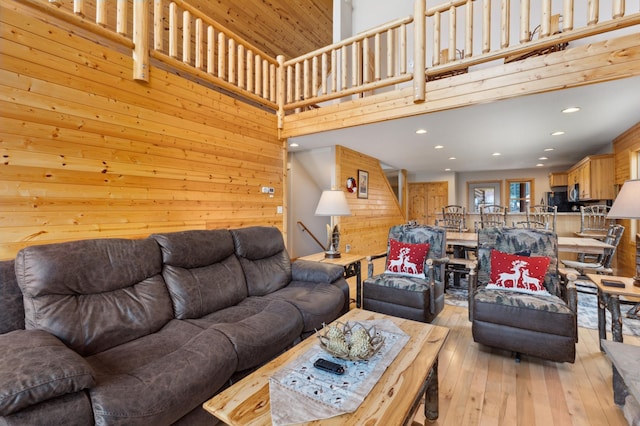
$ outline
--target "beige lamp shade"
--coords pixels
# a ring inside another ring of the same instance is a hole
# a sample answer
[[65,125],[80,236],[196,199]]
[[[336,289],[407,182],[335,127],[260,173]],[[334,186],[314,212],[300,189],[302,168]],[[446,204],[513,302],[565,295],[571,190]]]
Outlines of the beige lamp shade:
[[629,180],[624,183],[611,208],[607,216],[608,219],[640,219],[640,179]]
[[326,190],[323,191],[317,206],[315,213],[316,216],[347,216],[351,215],[350,209],[343,191],[341,190]]

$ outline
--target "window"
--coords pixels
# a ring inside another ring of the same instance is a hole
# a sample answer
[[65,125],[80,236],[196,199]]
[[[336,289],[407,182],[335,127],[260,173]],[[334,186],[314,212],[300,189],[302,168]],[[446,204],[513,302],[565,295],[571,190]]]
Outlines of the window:
[[507,180],[508,202],[509,212],[525,212],[529,205],[535,204],[532,200],[534,193],[534,179],[519,179],[515,180]]

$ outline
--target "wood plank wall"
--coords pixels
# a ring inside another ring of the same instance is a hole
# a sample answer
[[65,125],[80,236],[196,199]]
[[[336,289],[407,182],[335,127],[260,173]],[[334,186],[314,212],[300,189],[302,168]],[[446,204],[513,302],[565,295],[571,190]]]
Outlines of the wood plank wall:
[[357,178],[359,169],[369,172],[369,193],[367,199],[357,198],[357,193],[350,193],[345,191],[352,215],[339,218],[341,233],[341,250],[344,250],[345,244],[350,244],[352,252],[365,255],[373,254],[386,250],[388,233],[390,226],[405,223],[406,219],[380,164],[379,160],[341,146],[336,146],[336,172],[338,184],[343,191],[347,178],[352,177]]
[[[98,237],[143,237],[155,232],[270,224],[283,229],[283,216],[275,212],[283,204],[285,147],[277,137],[276,115],[232,99],[206,87],[151,66],[149,83],[133,82],[131,52],[102,43],[98,44],[82,38],[58,22],[45,23],[35,11],[16,2],[2,0],[0,7],[0,149],[3,157],[0,172],[0,259],[13,258],[19,249],[28,245]],[[260,192],[263,186],[275,188],[274,197]]]
[[[631,165],[636,164],[635,159],[640,148],[640,121],[638,123],[615,139],[613,143],[615,162],[615,183],[619,185],[623,184],[625,180],[631,179]],[[636,233],[640,233],[640,229],[633,229],[630,220],[619,220],[617,221],[625,227],[625,232],[619,244],[617,251],[617,260],[618,274],[626,276],[634,276],[636,269],[636,243],[635,239]]]

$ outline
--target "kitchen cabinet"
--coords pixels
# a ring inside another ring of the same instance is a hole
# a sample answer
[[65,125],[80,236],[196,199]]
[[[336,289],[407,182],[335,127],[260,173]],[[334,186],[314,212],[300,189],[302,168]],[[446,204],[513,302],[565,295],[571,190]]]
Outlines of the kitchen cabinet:
[[586,157],[571,168],[567,173],[567,177],[569,187],[575,184],[579,185],[579,201],[600,200],[607,200],[615,198],[614,182],[614,158],[613,154],[604,154],[602,155],[594,155]]
[[567,186],[568,184],[568,174],[566,173],[550,173],[549,176],[549,185],[551,188],[559,186]]

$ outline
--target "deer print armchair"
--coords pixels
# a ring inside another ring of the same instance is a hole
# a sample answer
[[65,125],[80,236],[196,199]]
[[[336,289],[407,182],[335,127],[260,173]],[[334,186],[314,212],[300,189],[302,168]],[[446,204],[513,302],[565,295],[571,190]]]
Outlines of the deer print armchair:
[[577,337],[577,294],[573,281],[576,277],[563,278],[558,274],[557,236],[553,231],[536,229],[510,228],[489,228],[478,231],[478,276],[471,276],[469,288],[469,317],[472,322],[472,334],[475,341],[481,344],[513,352],[518,361],[521,353],[559,362],[574,362]]
[[[418,225],[396,225],[389,230],[387,253],[368,257],[368,278],[364,280],[362,292],[362,307],[368,310],[423,322],[431,322],[444,307],[444,282],[445,266],[448,259],[446,255],[446,230],[441,227]],[[386,257],[385,271],[377,275],[373,274],[373,260]]]

